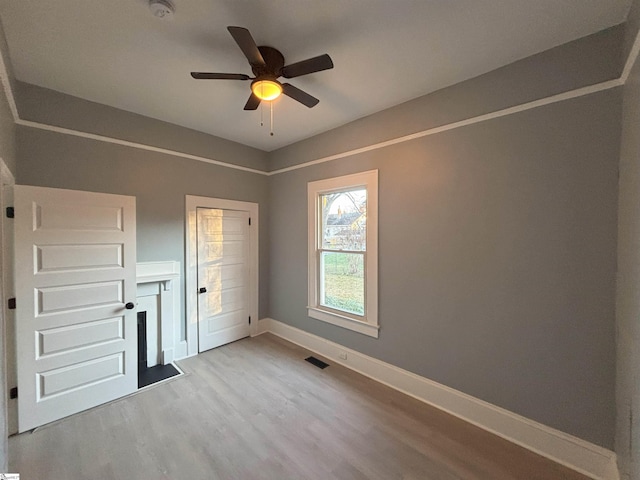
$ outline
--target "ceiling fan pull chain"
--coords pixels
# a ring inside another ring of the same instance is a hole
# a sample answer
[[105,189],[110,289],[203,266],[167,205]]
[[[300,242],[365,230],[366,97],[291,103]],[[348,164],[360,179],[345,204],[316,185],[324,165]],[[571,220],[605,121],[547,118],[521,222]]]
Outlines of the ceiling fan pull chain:
[[263,117],[263,103],[265,102],[261,102],[260,105],[260,125],[261,127],[264,126]]
[[[263,103],[265,102],[261,102],[261,128],[264,124],[263,119]],[[264,91],[264,87],[263,84],[260,85],[261,91],[262,96],[264,96],[263,89]]]
[[274,135],[273,128],[273,101],[270,102],[270,109],[271,107],[270,114],[270,121],[271,127],[270,136],[272,136]]

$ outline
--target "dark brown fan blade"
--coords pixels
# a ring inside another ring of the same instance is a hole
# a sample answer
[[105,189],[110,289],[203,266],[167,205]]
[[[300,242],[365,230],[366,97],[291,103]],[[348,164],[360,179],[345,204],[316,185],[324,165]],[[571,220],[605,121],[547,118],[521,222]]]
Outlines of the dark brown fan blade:
[[303,91],[292,85],[287,83],[282,84],[284,94],[310,108],[311,108],[320,103],[318,99]]
[[246,28],[234,26],[228,26],[227,28],[230,33],[252,66],[258,65],[263,66],[266,64],[253,38],[250,33]]
[[261,100],[256,96],[252,93],[244,107],[244,110],[256,110],[260,104]]
[[219,73],[197,72],[191,72],[191,76],[195,79],[210,79],[233,80],[248,80],[252,78],[247,75],[243,74]]
[[292,78],[329,69],[334,67],[332,60],[328,54],[324,54],[319,56],[298,62],[284,67],[281,71],[281,75],[286,78]]

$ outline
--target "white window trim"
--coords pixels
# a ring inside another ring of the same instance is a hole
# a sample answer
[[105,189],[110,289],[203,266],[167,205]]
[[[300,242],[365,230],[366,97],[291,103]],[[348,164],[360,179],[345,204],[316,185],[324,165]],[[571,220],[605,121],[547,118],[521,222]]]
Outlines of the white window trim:
[[[379,334],[378,311],[378,169],[355,174],[316,181],[308,183],[308,315],[312,318],[358,332],[378,339]],[[367,188],[367,243],[365,271],[365,308],[366,316],[364,320],[354,318],[345,313],[340,312],[321,306],[319,300],[319,277],[317,257],[318,237],[318,198],[320,194],[353,188],[362,186]]]

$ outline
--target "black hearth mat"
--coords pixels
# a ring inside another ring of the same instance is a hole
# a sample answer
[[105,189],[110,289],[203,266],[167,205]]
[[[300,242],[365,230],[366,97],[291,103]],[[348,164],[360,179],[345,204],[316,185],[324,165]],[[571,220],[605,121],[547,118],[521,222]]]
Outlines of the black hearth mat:
[[166,365],[158,365],[141,370],[138,373],[138,387],[141,388],[180,374],[180,373],[171,363]]

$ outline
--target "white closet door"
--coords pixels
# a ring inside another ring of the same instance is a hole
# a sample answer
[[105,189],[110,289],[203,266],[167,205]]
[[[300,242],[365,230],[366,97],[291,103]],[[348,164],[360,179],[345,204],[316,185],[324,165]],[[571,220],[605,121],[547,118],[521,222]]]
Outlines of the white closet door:
[[206,208],[197,208],[198,277],[198,331],[200,352],[249,336],[250,332],[249,323],[249,212]]

